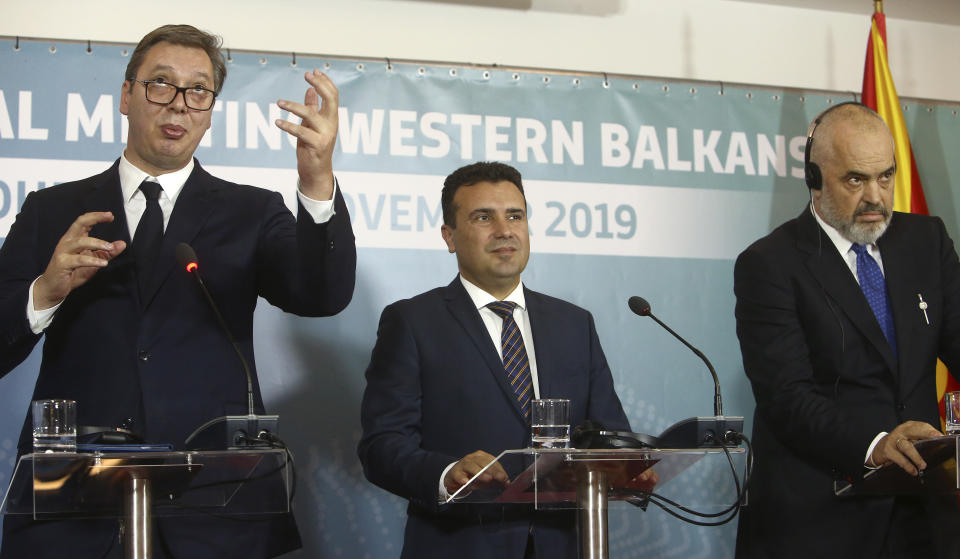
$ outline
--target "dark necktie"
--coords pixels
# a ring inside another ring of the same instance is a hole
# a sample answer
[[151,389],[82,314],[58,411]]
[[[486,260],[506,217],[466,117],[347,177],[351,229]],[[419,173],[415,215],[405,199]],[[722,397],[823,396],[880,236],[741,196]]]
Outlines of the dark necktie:
[[869,255],[866,245],[852,244],[852,250],[857,254],[857,274],[860,286],[883,332],[895,355],[897,354],[897,350],[895,330],[891,307],[884,277],[876,261]]
[[530,413],[530,402],[533,392],[528,356],[517,324],[512,314],[517,303],[506,301],[495,301],[486,306],[503,319],[503,323],[501,335],[501,349],[504,368],[509,382],[524,414],[525,418],[529,419]]
[[161,190],[160,184],[145,179],[141,184],[139,188],[146,198],[146,206],[137,228],[132,242],[136,263],[139,291],[142,301],[146,295],[153,268],[159,254],[163,235],[163,218],[162,211],[159,205],[159,197]]

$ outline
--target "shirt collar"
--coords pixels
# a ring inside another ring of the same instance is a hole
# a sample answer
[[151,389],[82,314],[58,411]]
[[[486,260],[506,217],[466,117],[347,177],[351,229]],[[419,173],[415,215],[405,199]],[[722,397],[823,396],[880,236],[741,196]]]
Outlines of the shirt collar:
[[[481,288],[465,279],[462,274],[458,277],[474,304],[478,310],[483,308],[488,304],[499,300]],[[502,300],[513,302],[521,309],[525,309],[525,301],[522,280],[513,291],[506,297]]]
[[146,178],[152,178],[161,185],[163,191],[170,200],[175,200],[194,168],[196,162],[192,157],[188,164],[179,170],[153,177],[135,166],[126,158],[122,153],[118,170],[119,174],[124,203],[129,202],[139,190],[140,185]]

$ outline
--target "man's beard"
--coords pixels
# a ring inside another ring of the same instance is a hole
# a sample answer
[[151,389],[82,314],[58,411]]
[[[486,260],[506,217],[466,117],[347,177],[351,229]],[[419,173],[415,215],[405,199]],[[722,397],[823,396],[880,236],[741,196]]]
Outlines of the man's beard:
[[[839,231],[843,237],[852,242],[863,245],[875,243],[885,232],[891,220],[891,211],[881,204],[862,202],[857,208],[852,217],[843,216],[834,203],[834,199],[826,189],[820,199],[820,210],[825,221]],[[866,212],[880,212],[884,219],[878,222],[858,222],[856,218]]]

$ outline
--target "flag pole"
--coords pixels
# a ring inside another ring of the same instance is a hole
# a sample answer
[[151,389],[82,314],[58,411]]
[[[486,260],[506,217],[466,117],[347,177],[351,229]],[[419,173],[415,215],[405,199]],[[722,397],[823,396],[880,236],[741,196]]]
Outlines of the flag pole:
[[883,4],[882,0],[874,0],[874,5],[875,13],[883,14]]

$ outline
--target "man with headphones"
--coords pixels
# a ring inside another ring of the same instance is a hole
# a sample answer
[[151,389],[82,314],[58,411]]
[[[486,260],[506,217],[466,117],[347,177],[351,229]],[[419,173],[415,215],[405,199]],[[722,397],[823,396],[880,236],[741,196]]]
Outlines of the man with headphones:
[[877,113],[858,103],[842,103],[823,112],[811,123],[805,156],[806,180],[812,202],[800,214],[750,246],[738,257],[735,268],[736,319],[745,370],[757,401],[753,432],[756,463],[747,506],[739,523],[737,558],[784,557],[960,557],[960,518],[955,497],[912,497],[841,498],[834,495],[834,480],[857,481],[869,470],[893,462],[915,477],[927,467],[913,442],[941,435],[935,381],[936,358],[960,372],[960,261],[940,218],[892,212],[897,165],[892,135]]

